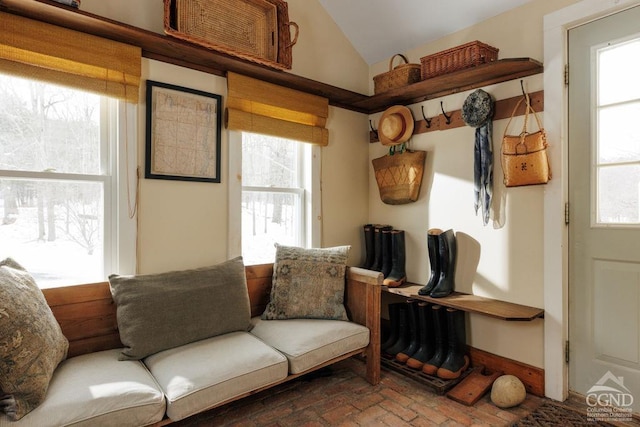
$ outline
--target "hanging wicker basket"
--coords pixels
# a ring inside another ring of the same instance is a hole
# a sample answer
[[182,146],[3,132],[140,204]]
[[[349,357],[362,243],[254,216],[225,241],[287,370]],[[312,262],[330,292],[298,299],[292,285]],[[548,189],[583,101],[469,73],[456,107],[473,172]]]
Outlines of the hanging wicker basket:
[[372,160],[376,180],[379,190],[381,199],[385,204],[398,205],[414,202],[418,199],[423,176],[424,165],[426,157],[426,151],[406,151],[403,153],[397,153],[393,155],[388,155]]

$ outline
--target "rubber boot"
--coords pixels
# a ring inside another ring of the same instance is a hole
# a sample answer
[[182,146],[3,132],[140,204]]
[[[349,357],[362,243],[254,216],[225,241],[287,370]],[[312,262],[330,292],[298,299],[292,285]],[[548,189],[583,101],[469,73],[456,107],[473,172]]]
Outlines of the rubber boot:
[[429,295],[434,298],[439,298],[447,296],[452,293],[455,287],[454,282],[455,278],[456,256],[457,252],[456,237],[452,229],[442,233],[438,236],[439,240],[440,268],[440,276],[438,282]]
[[419,295],[430,295],[440,277],[440,261],[439,246],[438,244],[439,240],[438,236],[442,233],[442,229],[430,229],[427,234],[428,252],[430,263],[430,268],[431,274],[428,283],[422,288],[418,292]]
[[413,354],[418,350],[420,343],[419,339],[418,316],[418,300],[409,299],[405,301],[408,306],[408,320],[409,340],[409,344],[396,355],[396,360],[402,363],[406,363]]
[[382,229],[382,267],[381,271],[384,278],[388,277],[392,269],[393,264],[392,253],[392,239],[391,235],[392,231],[391,229]]
[[447,315],[448,347],[447,357],[437,371],[437,377],[448,380],[457,378],[469,367],[469,358],[466,354],[466,341],[465,318],[464,312],[456,309],[449,308],[445,311]]
[[381,350],[384,351],[388,348],[392,346],[397,340],[399,335],[399,331],[398,327],[399,323],[399,313],[400,307],[404,303],[392,303],[388,305],[390,325],[389,335],[386,340],[381,345]]
[[374,262],[369,270],[378,271],[382,271],[383,256],[383,252],[382,235],[383,230],[391,230],[392,226],[378,224],[374,226],[374,251],[375,255],[374,258]]
[[408,305],[405,303],[400,303],[398,317],[398,336],[397,340],[393,344],[393,345],[387,348],[384,353],[393,357],[401,351],[408,346],[410,340],[408,326]]
[[388,277],[383,280],[383,285],[390,287],[397,287],[403,284],[406,280],[405,263],[406,259],[405,248],[405,234],[403,230],[394,230],[391,232],[392,242],[392,255],[393,267]]
[[366,269],[370,269],[374,263],[375,258],[374,235],[374,224],[367,224],[363,226],[364,233],[365,249],[365,260],[364,264],[362,268]]
[[434,336],[435,348],[433,356],[423,365],[422,372],[429,375],[436,376],[437,371],[444,361],[446,359],[448,347],[447,333],[446,310],[444,307],[437,305],[432,305],[432,309],[434,332]]
[[413,369],[420,370],[423,368],[425,362],[429,360],[433,356],[435,349],[435,345],[432,310],[430,304],[422,301],[418,303],[418,309],[419,337],[420,346],[416,352],[406,362],[407,366]]

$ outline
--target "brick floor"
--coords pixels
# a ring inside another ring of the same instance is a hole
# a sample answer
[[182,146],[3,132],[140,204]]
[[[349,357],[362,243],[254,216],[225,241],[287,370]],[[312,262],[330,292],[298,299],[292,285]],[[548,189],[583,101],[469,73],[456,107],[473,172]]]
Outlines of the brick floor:
[[521,406],[507,410],[503,410],[493,405],[487,395],[471,408],[434,393],[427,387],[397,373],[383,370],[380,385],[372,386],[364,380],[364,363],[355,359],[349,359],[338,363],[317,375],[312,374],[182,421],[174,425],[181,427],[234,426],[251,427],[304,427],[339,426],[343,427],[386,426],[507,426],[529,413],[543,403],[545,399],[530,395]]

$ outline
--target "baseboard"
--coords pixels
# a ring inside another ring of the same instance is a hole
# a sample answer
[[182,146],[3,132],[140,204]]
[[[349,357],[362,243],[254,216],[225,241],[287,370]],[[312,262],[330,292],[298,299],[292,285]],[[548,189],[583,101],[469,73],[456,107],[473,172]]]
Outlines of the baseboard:
[[544,369],[532,366],[518,361],[493,354],[483,350],[468,346],[468,350],[470,357],[472,366],[484,365],[489,371],[497,371],[518,377],[524,383],[527,392],[537,396],[544,397],[545,384],[544,381]]

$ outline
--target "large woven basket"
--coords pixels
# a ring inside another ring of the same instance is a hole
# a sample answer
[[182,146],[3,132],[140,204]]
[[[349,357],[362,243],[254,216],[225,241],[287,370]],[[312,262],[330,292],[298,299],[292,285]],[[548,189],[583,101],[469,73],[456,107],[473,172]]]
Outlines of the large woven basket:
[[372,160],[376,181],[378,186],[381,199],[385,204],[396,205],[404,204],[415,202],[418,198],[423,176],[424,165],[426,157],[426,151],[407,151],[400,154],[388,155]]
[[434,77],[440,75],[494,61],[498,60],[498,49],[489,45],[478,41],[474,41],[430,55],[421,58],[421,76],[422,80]]
[[[288,4],[282,0],[164,0],[164,31],[168,35],[230,55],[281,70],[292,69],[292,46],[296,43],[299,29],[296,23],[288,21]],[[291,33],[291,26],[295,32],[292,40]]]
[[[420,64],[410,64],[407,58],[401,54],[396,54],[390,59],[389,66],[389,71],[375,76],[373,77],[374,83],[374,93],[377,94],[393,89],[406,86],[420,81]],[[393,62],[396,57],[400,58],[405,62],[394,67],[393,66]]]

